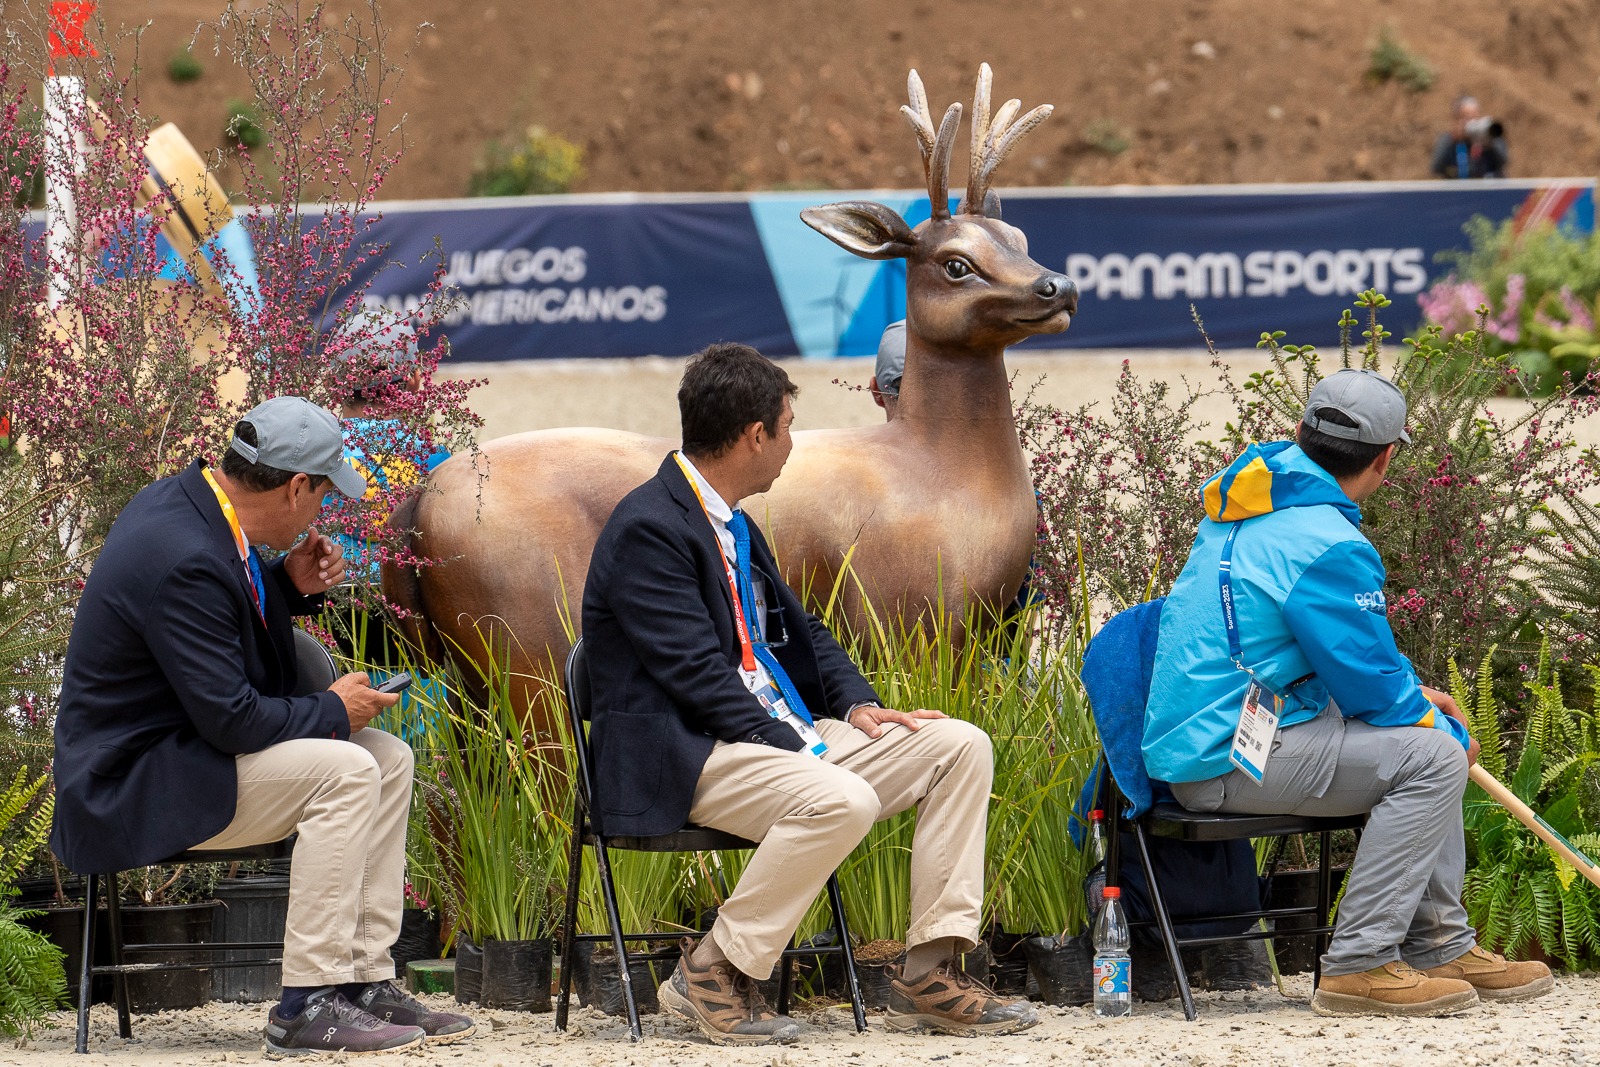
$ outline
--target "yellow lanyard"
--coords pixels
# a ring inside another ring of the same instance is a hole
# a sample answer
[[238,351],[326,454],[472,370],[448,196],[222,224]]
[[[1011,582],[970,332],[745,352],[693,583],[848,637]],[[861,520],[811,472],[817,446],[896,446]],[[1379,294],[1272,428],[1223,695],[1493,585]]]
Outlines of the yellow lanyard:
[[202,467],[202,473],[215,495],[222,512],[232,531],[241,562],[245,568],[247,583],[255,608],[265,625],[264,606],[256,584],[255,571],[250,565],[248,544],[239,522],[233,505],[208,468]]

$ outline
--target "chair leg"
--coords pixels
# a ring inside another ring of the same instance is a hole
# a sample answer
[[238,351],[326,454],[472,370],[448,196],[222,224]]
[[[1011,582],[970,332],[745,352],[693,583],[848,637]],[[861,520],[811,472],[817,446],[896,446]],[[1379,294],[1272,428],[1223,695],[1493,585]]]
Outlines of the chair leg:
[[[779,984],[776,1010],[779,1015],[787,1015],[791,996],[792,966],[792,958],[786,953],[781,955],[778,962],[779,972]],[[795,940],[792,935],[788,948],[792,951],[795,947]]]
[[1133,831],[1142,868],[1151,897],[1151,903],[1156,916],[1160,932],[1179,991],[1186,1019],[1194,1022],[1198,1016],[1170,917],[1160,891],[1141,824],[1136,819],[1133,823]]
[[113,962],[117,969],[114,973],[114,987],[120,1037],[132,1038],[130,1005],[127,976],[123,968],[125,964],[124,951],[124,938],[121,920],[119,877],[114,873],[106,878],[108,913],[108,925],[111,942]]
[[87,1041],[92,992],[93,963],[95,946],[95,925],[100,875],[90,874],[86,880],[86,899],[83,922],[82,953],[78,978],[78,1003],[75,1051],[79,1054],[87,1054]]
[[863,1002],[860,991],[853,952],[852,936],[846,920],[841,891],[836,873],[828,878],[827,888],[836,928],[839,934],[844,975],[858,1033],[866,1032],[867,1028]]
[[565,1031],[567,1026],[575,957],[577,901],[581,878],[582,856],[582,821],[580,813],[574,812],[572,842],[569,854],[569,874],[565,901],[561,953],[561,973],[555,1023],[557,1031]]
[[[1319,835],[1319,855],[1316,926],[1320,928],[1328,924],[1328,914],[1332,904],[1331,881],[1331,832],[1325,831]],[[1313,989],[1320,983],[1321,956],[1328,950],[1331,939],[1328,934],[1318,933],[1315,942],[1316,953],[1313,966]]]
[[596,834],[596,841],[593,849],[619,969],[619,977],[628,1017],[631,1039],[635,1042],[642,1041],[642,1030],[632,984],[631,967],[624,940],[616,894],[604,838]]

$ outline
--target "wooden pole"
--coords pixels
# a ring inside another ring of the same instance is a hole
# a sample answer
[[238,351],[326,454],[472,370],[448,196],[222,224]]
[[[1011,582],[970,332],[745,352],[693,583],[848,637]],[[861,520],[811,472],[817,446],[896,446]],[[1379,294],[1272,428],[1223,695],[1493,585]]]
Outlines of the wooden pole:
[[1600,887],[1600,867],[1575,848],[1507,788],[1480,765],[1475,764],[1470,768],[1469,777],[1497,802],[1544,842],[1558,855],[1592,883]]

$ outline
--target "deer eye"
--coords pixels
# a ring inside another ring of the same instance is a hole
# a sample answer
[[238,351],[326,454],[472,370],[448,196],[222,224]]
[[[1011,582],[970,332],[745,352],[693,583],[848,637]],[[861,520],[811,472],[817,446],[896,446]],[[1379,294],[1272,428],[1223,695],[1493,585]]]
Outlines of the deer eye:
[[973,269],[963,260],[956,257],[945,262],[944,270],[948,277],[954,280],[959,280],[971,274]]

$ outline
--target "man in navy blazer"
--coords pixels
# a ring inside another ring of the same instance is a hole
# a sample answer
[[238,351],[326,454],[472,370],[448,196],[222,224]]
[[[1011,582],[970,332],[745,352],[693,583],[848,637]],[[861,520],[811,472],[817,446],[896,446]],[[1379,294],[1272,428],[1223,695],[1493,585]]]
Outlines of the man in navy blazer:
[[[342,494],[360,499],[365,479],[344,461],[341,429],[334,415],[298,397],[277,397],[255,408],[238,425],[220,469],[201,461],[140,491],[115,522],[85,586],[69,643],[55,734],[56,803],[51,848],[74,871],[108,873],[157,862],[186,848],[217,849],[276,841],[296,832],[283,963],[284,995],[267,1022],[268,1050],[285,1054],[377,1051],[466,1036],[471,1021],[431,1012],[393,987],[391,955],[402,909],[404,848],[413,759],[405,743],[366,725],[399,697],[375,691],[364,673],[347,674],[322,693],[291,697],[297,675],[291,616],[320,610],[325,592],[343,579],[345,564],[337,544],[310,527],[330,483]],[[290,551],[263,565],[255,545]]]
[[717,344],[690,360],[679,390],[684,446],[618,505],[598,539],[585,587],[582,619],[592,693],[592,733],[600,801],[595,816],[606,835],[660,835],[694,822],[761,842],[706,938],[683,941],[684,958],[660,990],[660,1002],[720,1044],[792,1042],[800,1028],[768,1008],[755,982],[768,976],[829,875],[879,820],[916,806],[908,952],[903,972],[892,984],[886,1024],[895,1029],[967,1034],[1016,1032],[1038,1022],[1026,1001],[1006,1001],[960,970],[956,957],[977,942],[982,894],[984,838],[993,760],[989,737],[972,725],[930,710],[887,710],[836,641],[784,583],[762,534],[737,508],[740,499],[769,490],[790,454],[795,388],[783,370],[744,344]]

